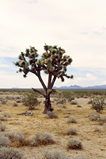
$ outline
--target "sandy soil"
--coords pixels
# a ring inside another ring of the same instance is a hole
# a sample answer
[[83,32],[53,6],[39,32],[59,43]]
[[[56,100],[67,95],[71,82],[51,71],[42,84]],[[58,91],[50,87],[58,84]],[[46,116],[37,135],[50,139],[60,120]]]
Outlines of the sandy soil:
[[[106,157],[106,124],[105,122],[102,126],[96,121],[90,121],[88,117],[88,115],[96,111],[92,109],[91,110],[91,105],[87,103],[89,99],[82,99],[82,98],[77,100],[78,102],[81,106],[81,108],[77,107],[77,105],[71,105],[70,103],[66,103],[67,108],[59,108],[57,104],[55,102],[53,103],[52,104],[54,108],[54,113],[58,114],[58,119],[50,119],[44,118],[48,115],[42,114],[43,108],[44,107],[43,102],[38,106],[37,105],[38,110],[33,110],[33,113],[35,113],[35,116],[16,115],[19,113],[21,113],[27,110],[28,108],[21,103],[20,104],[19,102],[17,107],[13,107],[13,100],[8,100],[7,104],[4,105],[0,103],[0,110],[1,108],[0,116],[5,112],[11,114],[11,117],[6,121],[2,121],[2,124],[6,124],[7,128],[4,132],[13,132],[17,133],[23,131],[26,135],[28,139],[31,135],[37,134],[35,133],[39,132],[41,133],[45,132],[50,132],[56,141],[56,144],[48,145],[47,146],[41,145],[37,147],[25,146],[18,147],[18,149],[23,152],[25,159],[44,159],[44,152],[47,151],[54,151],[52,150],[60,151],[63,153],[65,153],[68,158],[81,157],[81,156],[85,157],[89,159],[105,159]],[[70,149],[68,152],[67,147],[67,143],[69,139],[77,139],[81,141],[83,146],[83,150],[74,150]],[[66,133],[68,128],[72,128],[72,127],[76,128],[78,132],[78,135],[64,135],[64,133]],[[77,118],[77,123],[69,123],[66,121],[72,116],[76,118]],[[99,115],[103,116],[106,115],[106,110],[105,110]],[[17,146],[18,145],[14,144],[11,146],[17,147]],[[98,129],[100,131],[94,131]]]

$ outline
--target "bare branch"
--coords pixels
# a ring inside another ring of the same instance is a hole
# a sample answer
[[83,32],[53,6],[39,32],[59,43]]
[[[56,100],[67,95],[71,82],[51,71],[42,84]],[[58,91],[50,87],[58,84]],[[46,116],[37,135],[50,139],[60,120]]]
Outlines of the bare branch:
[[32,89],[33,91],[38,93],[44,96],[45,97],[47,96],[38,90],[33,88]]
[[50,89],[52,89],[53,86],[56,80],[57,76],[55,74],[51,83]]
[[43,87],[46,92],[47,92],[47,88],[39,72],[38,76],[37,76]]

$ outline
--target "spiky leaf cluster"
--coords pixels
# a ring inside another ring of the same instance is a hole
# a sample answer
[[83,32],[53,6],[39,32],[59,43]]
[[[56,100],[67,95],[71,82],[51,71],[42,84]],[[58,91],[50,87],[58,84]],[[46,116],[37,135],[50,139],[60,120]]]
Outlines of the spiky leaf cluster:
[[25,78],[28,72],[34,72],[32,73],[36,72],[36,67],[37,59],[36,59],[38,56],[37,51],[34,47],[30,47],[30,49],[26,49],[25,53],[21,52],[21,53],[18,57],[19,61],[15,62],[14,64],[19,67],[21,68],[17,71],[17,73],[20,72],[24,72],[24,75],[23,75]]
[[67,66],[71,64],[72,60],[70,57],[71,56],[64,55],[65,51],[65,50],[60,47],[54,46],[45,45],[44,48],[45,52],[43,53],[41,58],[38,58],[37,50],[33,47],[30,47],[30,49],[26,49],[25,53],[21,52],[21,53],[18,58],[19,58],[19,61],[14,63],[15,65],[20,67],[21,68],[17,71],[20,72],[24,72],[24,77],[26,77],[27,73],[30,72],[34,73],[38,76],[39,73],[42,69],[46,74],[50,74],[55,76],[59,78],[61,78],[62,81],[64,81],[64,77],[71,78],[73,78],[73,76],[69,76],[66,74],[67,68]]

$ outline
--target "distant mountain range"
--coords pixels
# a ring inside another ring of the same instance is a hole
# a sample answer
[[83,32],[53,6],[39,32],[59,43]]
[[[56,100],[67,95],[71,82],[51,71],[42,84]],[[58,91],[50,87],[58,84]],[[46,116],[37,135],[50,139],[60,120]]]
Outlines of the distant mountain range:
[[98,85],[85,87],[82,87],[78,85],[72,85],[70,86],[64,86],[58,87],[54,87],[54,89],[106,89],[106,85]]
[[[56,89],[76,89],[76,90],[80,89],[78,90],[83,89],[96,89],[94,90],[98,89],[100,90],[101,89],[106,89],[106,85],[98,85],[85,87],[82,87],[78,85],[72,85],[71,86],[67,86],[55,87],[52,88]],[[13,88],[10,89],[32,89],[30,88],[18,88],[13,87]],[[39,88],[37,89],[41,89],[43,88]]]

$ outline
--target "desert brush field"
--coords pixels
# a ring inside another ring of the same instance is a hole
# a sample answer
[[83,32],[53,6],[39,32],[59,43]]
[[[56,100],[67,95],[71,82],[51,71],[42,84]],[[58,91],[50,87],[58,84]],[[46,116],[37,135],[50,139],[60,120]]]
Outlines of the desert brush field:
[[[15,158],[20,159],[24,158],[25,159],[106,159],[106,104],[102,112],[97,113],[95,109],[92,109],[91,96],[80,96],[82,97],[75,96],[73,100],[67,100],[62,103],[57,95],[52,96],[52,104],[54,111],[47,114],[42,114],[44,108],[44,104],[43,100],[41,96],[38,98],[40,102],[36,105],[34,110],[29,110],[29,107],[24,105],[22,99],[22,92],[20,93],[16,91],[9,92],[9,91],[4,92],[0,90],[0,151],[1,159],[8,159],[5,157],[3,158],[3,155],[9,154],[8,156],[15,152]],[[106,103],[106,93],[104,96],[105,100],[105,105]]]

